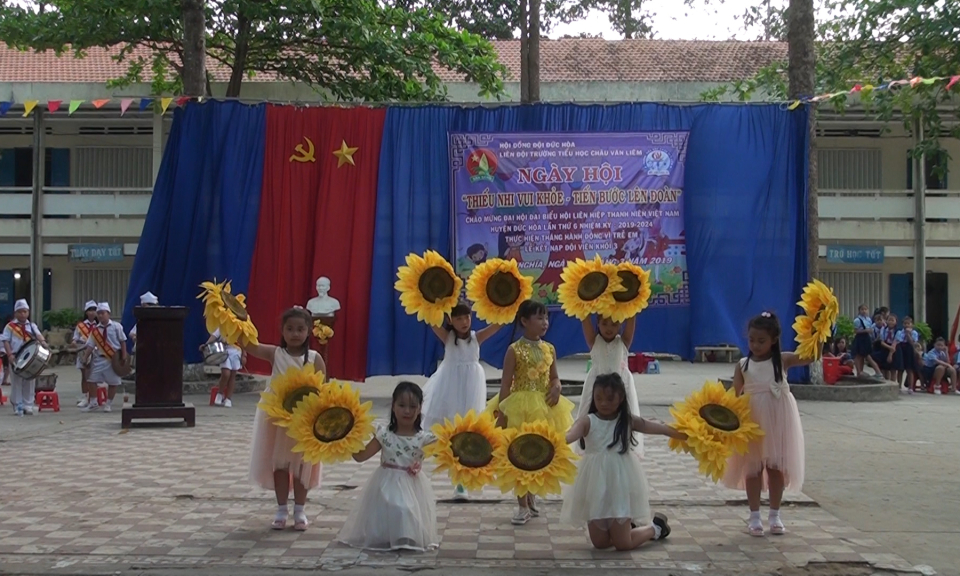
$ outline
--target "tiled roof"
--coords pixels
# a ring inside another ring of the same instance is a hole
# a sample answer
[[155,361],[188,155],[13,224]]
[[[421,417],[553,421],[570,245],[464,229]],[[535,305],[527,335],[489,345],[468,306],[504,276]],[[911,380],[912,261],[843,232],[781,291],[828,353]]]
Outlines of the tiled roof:
[[[750,77],[760,68],[776,60],[786,58],[786,43],[768,42],[654,40],[645,39],[608,41],[601,39],[566,38],[555,40],[541,39],[541,82],[725,82]],[[17,51],[0,42],[0,82],[75,83],[100,83],[122,75],[127,67],[127,63],[118,63],[112,57],[118,53],[118,49],[89,49],[85,58],[78,59],[69,54],[58,57],[53,51],[40,53]],[[493,43],[512,80],[520,79],[519,40],[501,40]],[[230,70],[208,58],[208,64],[216,82],[227,82]],[[449,83],[463,82],[462,76],[450,70],[438,69],[441,79]],[[260,74],[244,81],[263,82],[275,81],[276,76]],[[150,51],[139,47],[132,56],[150,57]]]

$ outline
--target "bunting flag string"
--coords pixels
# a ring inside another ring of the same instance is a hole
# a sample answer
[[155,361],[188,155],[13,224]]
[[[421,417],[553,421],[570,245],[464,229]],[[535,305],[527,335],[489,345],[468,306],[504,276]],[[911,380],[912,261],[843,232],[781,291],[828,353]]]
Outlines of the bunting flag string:
[[[950,91],[960,82],[960,74],[949,76],[924,77],[918,76],[882,83],[875,86],[871,84],[857,84],[847,90],[821,94],[792,100],[780,101],[791,111],[804,104],[815,103],[843,96],[859,94],[866,95],[875,92],[907,87],[929,86],[942,82],[946,82],[944,89]],[[142,113],[156,103],[162,116],[167,113],[172,104],[181,107],[194,100],[202,102],[203,98],[181,96],[179,97],[158,97],[124,98],[119,99],[120,116],[124,115],[129,108],[135,101],[139,100],[138,108]],[[24,108],[23,117],[28,117],[40,102],[36,100],[27,100],[22,103]],[[63,100],[47,100],[46,105],[48,112],[54,113],[60,110]],[[72,116],[86,101],[84,100],[69,100],[68,114]],[[5,116],[16,103],[12,101],[0,101],[0,117]],[[95,109],[101,109],[115,99],[103,98],[89,101]]]

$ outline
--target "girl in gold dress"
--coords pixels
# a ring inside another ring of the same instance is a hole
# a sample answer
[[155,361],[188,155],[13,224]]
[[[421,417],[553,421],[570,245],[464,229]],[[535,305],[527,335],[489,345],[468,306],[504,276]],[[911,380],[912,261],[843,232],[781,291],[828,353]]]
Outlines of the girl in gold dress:
[[[561,396],[561,386],[556,363],[556,354],[554,346],[542,340],[549,326],[547,310],[544,304],[528,299],[520,305],[514,324],[514,334],[518,327],[522,330],[522,337],[508,348],[504,360],[500,393],[488,402],[487,411],[496,415],[498,426],[505,428],[516,428],[527,422],[546,421],[555,429],[565,433],[573,423],[572,413],[575,406],[571,401]],[[540,516],[535,497],[531,494],[518,498],[519,510],[512,520],[515,525],[524,525],[533,517]]]

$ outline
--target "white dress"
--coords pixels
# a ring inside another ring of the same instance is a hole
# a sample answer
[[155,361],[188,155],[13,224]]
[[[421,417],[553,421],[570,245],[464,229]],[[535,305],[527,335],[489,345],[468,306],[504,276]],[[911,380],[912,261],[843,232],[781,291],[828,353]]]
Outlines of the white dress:
[[438,543],[435,500],[428,473],[420,468],[424,458],[423,447],[436,440],[433,434],[424,430],[411,437],[400,436],[390,431],[385,424],[377,423],[375,436],[381,445],[381,465],[372,475],[338,536],[338,541],[353,547],[379,551],[398,550],[402,549],[420,551],[436,548]]
[[[251,482],[267,490],[274,490],[274,471],[286,469],[292,478],[298,479],[306,489],[318,487],[321,481],[322,469],[321,464],[311,464],[303,460],[301,453],[295,453],[291,450],[297,443],[286,434],[286,428],[282,428],[273,423],[267,413],[258,408],[254,420],[249,477]],[[303,355],[291,356],[284,348],[276,347],[272,369],[272,378],[284,373],[291,367],[302,368],[304,364]],[[307,361],[311,363],[315,362],[317,352],[309,351]]]
[[617,420],[602,420],[595,414],[590,414],[590,430],[585,438],[585,452],[579,464],[577,476],[573,485],[564,489],[561,521],[566,524],[581,525],[591,522],[606,531],[614,522],[622,524],[632,522],[640,526],[649,525],[651,520],[648,485],[640,460],[631,450],[621,455],[619,445],[608,448],[613,440]]
[[[633,377],[628,365],[629,352],[619,334],[609,343],[598,334],[590,352],[591,362],[591,367],[586,377],[583,387],[577,415],[577,420],[588,413],[592,400],[594,383],[598,375],[612,373],[618,373],[624,381],[626,392],[626,399],[632,414],[640,417],[638,397]],[[637,441],[634,451],[642,457],[643,453],[643,434],[633,434]]]
[[444,419],[453,420],[457,414],[464,415],[471,410],[475,410],[478,414],[483,411],[486,405],[486,376],[480,361],[480,348],[476,333],[471,331],[469,340],[456,338],[456,333],[452,329],[448,334],[445,344],[444,358],[437,370],[424,386],[424,401],[422,411],[424,429],[429,430],[434,424],[443,423]]

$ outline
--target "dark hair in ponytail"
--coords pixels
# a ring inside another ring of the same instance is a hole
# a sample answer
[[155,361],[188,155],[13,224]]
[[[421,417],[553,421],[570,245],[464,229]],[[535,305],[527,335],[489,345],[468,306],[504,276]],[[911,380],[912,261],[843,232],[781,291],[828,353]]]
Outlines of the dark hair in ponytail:
[[[393,408],[400,397],[404,394],[409,394],[415,398],[421,407],[423,403],[423,393],[421,388],[414,383],[407,381],[400,381],[393,391],[390,413],[390,420],[388,428],[392,432],[397,432],[398,423]],[[422,414],[418,414],[417,418],[414,424],[414,430],[419,433],[422,429],[421,425],[422,421]]]
[[469,331],[465,337],[461,337],[457,332],[450,321],[455,317],[470,316],[471,312],[469,305],[462,301],[455,305],[448,315],[448,321],[444,322],[444,327],[448,332],[452,332],[455,337],[455,345],[459,345],[459,340],[464,340],[469,343],[472,337]]
[[[627,399],[625,384],[620,375],[615,373],[597,375],[593,390],[609,390],[621,396],[621,402],[618,408],[618,415],[612,442],[608,445],[608,449],[615,448],[619,443],[618,453],[624,454],[629,450],[631,445],[637,446],[638,442],[632,430],[632,417]],[[592,396],[591,396],[588,414],[594,414],[598,411]],[[581,447],[585,449],[585,441],[582,437],[579,442]]]
[[[765,311],[759,315],[752,318],[749,322],[748,329],[754,329],[766,332],[773,342],[771,348],[775,382],[784,382],[782,354],[780,342],[781,336],[781,328],[780,323],[776,315],[773,312]],[[749,352],[742,371],[747,372],[751,356]]]
[[294,307],[286,310],[282,315],[281,320],[281,325],[280,348],[286,350],[288,345],[283,338],[282,327],[290,320],[296,318],[303,319],[307,326],[307,336],[304,342],[304,356],[303,360],[304,366],[309,363],[310,341],[313,325],[313,318],[309,311],[301,307]]
[[517,329],[521,324],[521,320],[530,318],[539,315],[546,315],[548,312],[546,306],[541,302],[533,300],[526,300],[519,305],[512,327],[511,334],[509,341],[513,342]]

